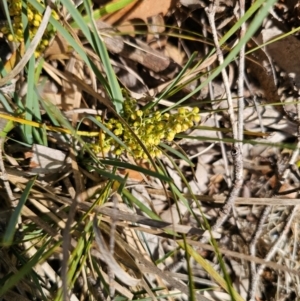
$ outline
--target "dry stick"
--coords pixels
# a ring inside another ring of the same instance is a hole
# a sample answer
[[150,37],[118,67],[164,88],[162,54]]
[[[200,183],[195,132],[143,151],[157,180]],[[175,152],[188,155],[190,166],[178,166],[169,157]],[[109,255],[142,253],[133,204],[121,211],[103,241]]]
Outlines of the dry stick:
[[[221,131],[217,131],[217,135],[220,142],[220,145],[222,156],[224,163],[225,173],[226,177],[226,181],[228,185],[228,187],[232,187],[232,183],[229,170],[229,166],[226,152],[223,140],[223,134]],[[212,82],[209,82],[208,87],[209,85],[209,91],[210,97],[211,99],[215,99],[212,84]],[[219,119],[218,121],[217,115],[218,114],[214,113],[214,117],[215,123],[216,128],[220,128]],[[206,26],[203,26],[203,35],[206,39],[207,37],[207,33]],[[205,54],[208,54],[208,47],[209,46],[205,45]],[[208,74],[211,70],[210,66],[209,65],[207,68]],[[212,104],[212,110],[217,109],[215,108],[217,107]],[[201,18],[202,24],[204,24],[204,18]]]
[[[254,232],[254,236],[253,236],[249,245],[249,252],[251,256],[255,257],[256,255],[256,244],[263,230],[263,227],[266,221],[271,210],[272,206],[266,206],[263,210],[258,223]],[[256,277],[257,279],[256,265],[254,261],[251,261],[250,266],[250,282],[249,286],[248,295],[250,298],[251,291],[254,289],[255,285]]]
[[[242,186],[243,180],[243,170],[242,149],[239,143],[234,143],[233,147],[232,152],[234,167],[234,175],[233,186],[230,192],[222,209],[223,214],[217,220],[215,224],[212,228],[212,230],[216,230],[222,226],[224,222],[228,219],[236,198],[238,195]],[[230,88],[228,80],[228,76],[225,67],[222,71],[223,82],[224,84],[227,97],[228,107],[228,111],[233,133],[233,139],[237,141],[239,136],[235,117]],[[219,45],[217,33],[215,24],[214,20],[215,12],[215,5],[205,9],[212,31],[214,41],[217,55],[220,66],[224,61],[222,52]]]

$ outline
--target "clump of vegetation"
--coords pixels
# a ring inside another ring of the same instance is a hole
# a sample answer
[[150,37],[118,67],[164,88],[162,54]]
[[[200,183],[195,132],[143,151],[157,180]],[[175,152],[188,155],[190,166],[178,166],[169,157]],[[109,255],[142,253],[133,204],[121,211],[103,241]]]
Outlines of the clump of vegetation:
[[[162,141],[166,141],[170,142],[174,140],[176,134],[186,131],[200,121],[199,109],[196,107],[191,110],[187,108],[181,107],[174,114],[167,113],[163,113],[153,108],[150,109],[146,108],[144,110],[138,109],[136,100],[130,98],[124,101],[123,112],[122,116],[134,133],[141,141],[153,157],[157,157],[161,155],[161,151],[158,146]],[[112,117],[105,125],[108,129],[114,133],[117,137],[121,139],[131,152],[136,159],[146,159],[147,155],[136,138],[128,128],[128,127],[119,120]],[[120,146],[114,138],[105,133],[101,133],[100,144],[95,146],[94,150],[100,152],[101,150],[105,153],[111,151],[116,155],[122,155],[125,151],[124,147]]]
[[[20,0],[8,0],[7,2],[10,16],[12,21],[12,25],[13,33],[8,24],[4,25],[0,30],[6,39],[11,42],[15,42],[24,43],[24,24],[22,18],[22,12],[26,11],[26,15],[28,22],[28,27],[29,37],[31,41],[36,33],[41,23],[42,19],[42,14],[37,11],[31,4]],[[39,57],[41,54],[49,44],[56,31],[52,25],[48,24],[47,28],[35,52],[35,57]],[[58,21],[58,16],[56,12],[52,10],[52,16]],[[43,6],[45,6],[44,1],[42,0],[36,0]]]

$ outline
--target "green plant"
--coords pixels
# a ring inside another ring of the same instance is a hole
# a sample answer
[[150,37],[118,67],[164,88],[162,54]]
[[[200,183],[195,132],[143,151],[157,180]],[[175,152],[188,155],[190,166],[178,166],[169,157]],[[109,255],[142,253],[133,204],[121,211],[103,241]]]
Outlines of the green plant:
[[[159,144],[165,140],[169,142],[173,141],[176,134],[186,131],[200,121],[199,109],[196,107],[191,110],[187,108],[181,107],[173,113],[162,113],[154,108],[146,108],[138,109],[137,103],[136,99],[128,98],[124,102],[124,109],[121,115],[128,125],[123,124],[120,120],[114,118],[110,118],[109,121],[105,122],[105,126],[121,139],[131,152],[136,159],[146,159],[147,155],[143,150],[140,144],[129,129],[128,126],[131,128],[133,132],[141,141],[153,157],[157,157],[161,155],[161,151],[159,148]],[[94,150],[97,152],[104,152],[113,151],[114,154],[121,155],[125,151],[124,147],[120,146],[116,140],[104,133],[100,133],[100,145],[93,145]]]

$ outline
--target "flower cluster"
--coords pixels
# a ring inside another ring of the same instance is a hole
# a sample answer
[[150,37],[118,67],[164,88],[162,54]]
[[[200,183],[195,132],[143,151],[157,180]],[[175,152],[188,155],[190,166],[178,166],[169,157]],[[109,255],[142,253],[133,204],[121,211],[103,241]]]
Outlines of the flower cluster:
[[[124,103],[122,117],[128,124],[134,133],[141,141],[153,157],[157,157],[161,155],[161,151],[158,146],[160,142],[165,141],[172,142],[176,134],[185,131],[193,126],[200,121],[199,109],[195,107],[191,111],[190,109],[181,107],[174,114],[166,113],[162,113],[153,109],[149,109],[141,110],[137,108],[136,100],[132,99],[127,99]],[[120,120],[112,118],[104,125],[112,132],[128,147],[132,155],[137,159],[146,159],[147,156],[136,138]],[[94,147],[95,151],[101,151],[106,152],[111,151],[116,155],[120,155],[125,152],[125,149],[116,142],[112,137],[105,133],[101,133],[99,146]]]
[[[25,5],[27,14],[29,29],[29,36],[32,41],[39,27],[42,20],[42,16],[32,5],[21,0],[8,0],[7,2],[13,28],[13,34],[10,30],[8,24],[0,28],[0,32],[5,36],[8,41],[15,42],[20,42],[20,43],[24,41],[24,27],[22,22],[22,5]],[[49,24],[35,52],[35,56],[39,57],[41,53],[45,50],[55,33],[55,29]],[[52,10],[52,16],[58,21],[58,16],[56,12]],[[44,6],[44,0],[37,0],[37,1]],[[24,6],[23,10],[24,11]]]

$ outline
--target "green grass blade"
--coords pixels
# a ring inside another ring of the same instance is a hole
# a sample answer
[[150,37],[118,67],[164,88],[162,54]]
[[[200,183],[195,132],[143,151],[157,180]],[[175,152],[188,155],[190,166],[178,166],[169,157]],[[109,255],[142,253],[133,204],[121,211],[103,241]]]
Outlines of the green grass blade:
[[[106,91],[108,92],[115,106],[117,112],[120,113],[122,109],[123,97],[121,90],[119,85],[114,71],[110,63],[110,59],[104,43],[99,37],[97,29],[94,22],[91,23],[92,31],[89,28],[81,15],[74,5],[68,0],[62,0],[62,2],[66,7],[74,20],[79,26],[84,35],[100,58],[103,64],[108,81],[108,85],[101,75],[101,77],[105,84]],[[84,2],[86,11],[91,21],[93,20],[90,5],[86,0]]]
[[[121,1],[110,3],[109,3],[103,7],[100,8],[93,11],[92,14],[92,18],[95,20],[97,20],[108,14],[113,13],[121,9],[134,2],[140,1],[138,0],[119,0]],[[91,20],[89,15],[87,15],[82,17],[82,20],[87,24],[91,23]],[[74,22],[70,25],[75,29],[80,29],[81,27],[75,22]]]
[[[107,49],[102,39],[98,35],[98,31],[95,25],[95,21],[92,21],[91,24],[94,35],[93,36],[94,44],[94,48],[101,59],[107,76],[111,94],[111,98],[115,106],[116,112],[119,113],[123,110],[123,103],[124,99],[118,82],[114,71],[111,64]],[[92,13],[90,7],[86,1],[84,1],[85,6],[87,13],[91,20],[93,20]]]
[[173,148],[166,144],[161,142],[159,145],[161,147],[165,149],[180,159],[184,160],[188,165],[189,163],[189,166],[193,167],[195,166],[193,162],[188,159],[185,155]]
[[[34,107],[38,107],[37,103],[37,99],[34,88],[35,78],[34,79],[35,69],[35,60],[34,56],[29,60],[28,67],[27,82],[28,88],[25,101],[25,119],[31,121],[33,120],[33,113]],[[32,126],[26,125],[23,126],[24,130],[23,132],[24,134],[25,143],[32,144],[33,142]]]
[[147,215],[154,220],[158,220],[161,221],[161,218],[157,215],[149,208],[146,206],[131,194],[127,189],[123,189],[122,193],[131,203],[136,205],[139,209]]
[[96,172],[103,177],[108,179],[110,180],[117,181],[119,183],[124,184],[125,182],[125,180],[121,177],[110,172],[103,169],[99,169],[99,168],[93,166],[87,165],[87,167],[92,167],[90,168],[95,170],[95,172]]
[[171,178],[156,172],[143,168],[139,166],[134,165],[124,162],[117,160],[100,160],[101,163],[108,165],[115,166],[119,168],[123,168],[137,171],[143,174],[149,175],[159,179],[162,181],[168,182],[172,182],[172,180]]
[[7,246],[11,245],[15,233],[17,222],[18,224],[18,219],[21,214],[22,209],[30,193],[31,189],[35,182],[37,176],[28,182],[21,196],[18,204],[13,212],[3,238],[2,245]]
[[14,32],[11,19],[10,14],[8,9],[7,0],[1,0],[1,4],[5,15],[7,21],[10,29],[10,31],[14,36]]
[[45,251],[47,246],[50,242],[50,239],[49,241],[42,245],[35,255],[24,265],[14,275],[10,277],[2,287],[0,287],[0,296],[2,296],[7,292],[29,273],[31,272],[33,267],[40,261],[42,256]]
[[[216,272],[212,266],[197,252],[189,245],[187,244],[185,245],[183,241],[177,241],[178,245],[184,250],[188,252],[190,256],[194,258],[196,262],[198,262],[203,269],[221,286],[224,290],[228,292],[229,288],[228,289],[228,284],[221,276],[218,272]],[[231,289],[234,297],[233,301],[245,301],[231,285]]]

